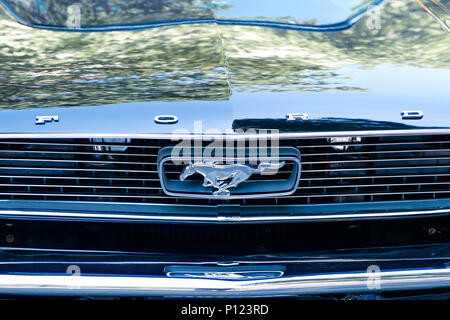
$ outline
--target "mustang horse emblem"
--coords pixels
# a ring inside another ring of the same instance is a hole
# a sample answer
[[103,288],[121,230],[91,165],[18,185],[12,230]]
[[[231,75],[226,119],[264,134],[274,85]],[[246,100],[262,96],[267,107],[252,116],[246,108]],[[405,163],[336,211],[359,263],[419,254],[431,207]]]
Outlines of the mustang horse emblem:
[[220,165],[213,162],[197,162],[189,164],[185,167],[180,175],[180,180],[183,181],[188,177],[196,173],[198,173],[204,177],[203,187],[213,187],[217,189],[212,195],[219,196],[226,196],[230,195],[229,188],[236,187],[242,182],[246,181],[248,179],[255,173],[260,173],[271,170],[277,170],[281,168],[285,165],[285,162],[275,163],[277,164],[269,163],[260,163],[256,168],[243,164]]

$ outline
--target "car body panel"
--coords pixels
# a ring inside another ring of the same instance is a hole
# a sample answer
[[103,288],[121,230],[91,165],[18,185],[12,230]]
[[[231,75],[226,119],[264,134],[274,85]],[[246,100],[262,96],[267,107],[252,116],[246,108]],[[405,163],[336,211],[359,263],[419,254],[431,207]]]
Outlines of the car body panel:
[[[267,129],[283,138],[347,136],[431,135],[448,134],[450,129],[449,87],[450,79],[449,35],[444,26],[414,1],[362,1],[367,5],[379,5],[369,8],[352,7],[361,1],[322,1],[312,8],[316,21],[300,14],[295,24],[277,14],[257,18],[235,11],[213,15],[211,11],[195,11],[195,15],[155,20],[155,16],[118,25],[116,15],[100,15],[82,28],[64,26],[64,16],[26,16],[22,1],[10,1],[23,6],[11,8],[7,0],[0,0],[10,15],[0,14],[0,139],[72,137],[96,138],[168,138],[172,135],[235,135],[249,129]],[[0,294],[91,296],[214,297],[296,296],[308,294],[377,294],[384,291],[450,288],[448,231],[450,203],[442,194],[439,199],[296,205],[188,205],[144,203],[0,199],[0,233],[6,235],[0,241]],[[268,279],[237,281],[218,279],[226,273],[235,276],[255,266],[284,272]],[[383,273],[381,287],[369,288],[367,284],[374,266]],[[157,115],[174,115],[179,120],[172,124],[155,123]],[[422,119],[402,119],[401,111],[421,111]],[[186,274],[173,278],[164,271],[187,266]],[[57,116],[58,121],[35,124],[37,116]],[[306,120],[286,121],[286,114],[308,114]],[[187,274],[192,267],[206,276],[196,280]],[[304,2],[285,0],[300,11]],[[264,14],[269,7],[260,6],[257,14]],[[45,5],[56,1],[39,1]]]
[[[0,91],[2,101],[0,115],[3,121],[0,133],[171,133],[177,128],[193,133],[195,120],[203,122],[200,131],[217,130],[222,133],[234,129],[234,122],[249,119],[261,120],[263,129],[265,119],[284,120],[287,113],[307,113],[312,121],[322,123],[332,132],[334,118],[337,122],[358,120],[360,129],[365,127],[360,122],[369,121],[369,128],[382,129],[449,128],[448,84],[450,80],[448,53],[448,35],[424,10],[410,5],[402,7],[394,1],[378,8],[381,19],[380,29],[369,28],[371,15],[361,19],[350,30],[333,33],[313,33],[246,26],[192,25],[169,27],[132,32],[124,31],[105,33],[72,33],[29,29],[5,18],[2,22],[1,34],[4,57],[19,38],[27,43],[18,56],[10,56],[0,71],[5,77],[5,82]],[[325,131],[322,126],[302,128],[302,122],[288,128],[282,123],[274,126],[281,131]],[[163,125],[153,122],[154,116],[173,113],[179,120],[177,124]],[[61,120],[57,123],[34,125],[35,116],[57,114]],[[402,120],[400,113],[405,110],[421,110],[425,116],[419,120]],[[390,20],[390,15],[401,20],[402,25]],[[161,47],[161,42],[168,37],[172,40]],[[138,55],[133,48],[144,46]],[[26,63],[22,56],[34,57]],[[246,38],[238,37],[241,32],[247,34]],[[256,66],[264,72],[258,76]],[[149,39],[143,46],[142,39]],[[130,122],[134,129],[130,132]]]

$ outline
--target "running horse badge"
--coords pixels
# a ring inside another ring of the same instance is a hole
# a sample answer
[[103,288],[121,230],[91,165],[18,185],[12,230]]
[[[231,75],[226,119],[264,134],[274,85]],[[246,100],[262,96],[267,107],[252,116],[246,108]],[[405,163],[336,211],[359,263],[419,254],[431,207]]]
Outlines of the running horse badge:
[[227,189],[236,187],[241,183],[249,179],[254,174],[281,169],[285,164],[285,162],[275,163],[261,163],[255,168],[251,166],[243,164],[217,164],[213,162],[196,162],[186,165],[180,175],[180,180],[183,181],[188,177],[196,173],[202,175],[204,179],[203,183],[203,187],[212,187],[216,189],[213,193],[214,196],[229,196],[231,192]]

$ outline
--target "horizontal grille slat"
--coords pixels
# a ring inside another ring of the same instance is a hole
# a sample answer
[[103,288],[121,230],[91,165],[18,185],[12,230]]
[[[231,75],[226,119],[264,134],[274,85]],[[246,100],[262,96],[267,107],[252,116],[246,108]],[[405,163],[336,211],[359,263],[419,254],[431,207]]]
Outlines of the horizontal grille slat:
[[[449,165],[429,166],[418,166],[396,167],[382,167],[360,168],[351,168],[327,169],[327,171],[354,171],[385,170],[389,170],[391,169],[396,170],[419,169],[434,168],[432,169],[441,168],[450,168],[450,163]],[[0,167],[0,170],[25,169],[23,170],[54,170],[87,171],[91,171],[94,169],[78,168],[68,168],[60,167],[62,168],[54,167],[22,167],[10,166],[8,167]],[[148,173],[157,173],[157,170],[144,170],[146,169],[139,170],[117,169],[111,169],[95,168],[95,171],[112,172],[125,172]],[[323,172],[324,170],[321,169],[317,170],[302,170],[302,173],[319,172]],[[179,172],[174,172],[168,171],[165,173],[179,174]],[[278,172],[282,173],[285,171],[280,171]]]
[[408,153],[429,152],[450,152],[450,148],[445,148],[441,149],[437,149],[415,150],[399,150],[377,151],[371,151],[351,152],[347,152],[343,154],[337,152],[321,153],[316,153],[312,154],[302,153],[302,158],[306,157],[327,156],[338,156],[359,155],[374,155],[379,154],[400,153]]
[[[64,176],[64,179],[71,180],[105,180],[132,181],[159,181],[159,178],[146,178],[148,179],[142,178],[132,178],[120,177],[122,178],[114,177],[96,177],[76,176],[72,176],[70,177]],[[32,175],[34,176],[24,175],[0,175],[0,180],[1,178],[5,178],[9,179],[11,178],[22,179],[54,179],[59,177],[51,176],[40,176]]]
[[[308,179],[309,181],[322,180],[338,180],[342,179],[346,180],[351,179],[367,179],[380,178],[378,179],[387,178],[410,178],[415,177],[422,178],[437,177],[436,175],[432,174],[420,174],[422,175],[408,174],[407,173],[403,175],[375,175],[353,176],[331,177],[309,177]],[[439,174],[440,177],[443,177],[450,176],[450,174]]]
[[103,152],[84,152],[62,151],[64,150],[56,151],[22,150],[11,150],[13,149],[1,150],[0,148],[0,154],[11,153],[34,154],[41,154],[45,151],[45,154],[68,155],[99,155],[108,156],[131,157],[156,157],[158,156],[154,154],[140,153],[142,154],[130,153],[131,154],[125,153],[121,153],[117,152],[113,153]]
[[47,142],[35,142],[37,141],[28,142],[23,141],[15,142],[17,141],[11,142],[0,141],[0,146],[1,144],[12,145],[28,145],[51,146],[60,146],[83,147],[93,147],[97,146],[108,147],[122,147],[133,148],[154,149],[158,149],[162,146],[140,145],[118,144],[110,144],[101,142],[95,143],[84,144],[76,143],[56,143],[55,145],[55,142],[51,143]]
[[[341,146],[351,147],[370,146],[398,146],[419,144],[423,144],[425,142],[421,141],[412,142],[410,141],[403,142],[393,142],[389,143],[385,142],[375,143],[328,143],[320,145],[315,144],[313,145],[296,145],[300,150],[304,148],[329,148],[336,145]],[[57,142],[56,145],[61,146],[88,147],[92,147],[97,145],[101,145],[103,147],[124,147],[133,148],[154,149],[158,149],[165,145],[141,145],[119,144],[115,144],[100,142],[87,143],[83,144],[77,143],[61,143]],[[30,142],[24,141],[0,141],[0,144],[15,145],[13,144],[29,145],[55,146],[55,143],[47,142],[42,142],[34,141]],[[445,140],[443,141],[427,141],[426,144],[450,144],[450,140]]]
[[[155,190],[159,190],[161,187],[157,187],[145,186],[146,187],[138,186],[125,186],[121,187],[115,186],[109,186],[96,184],[92,184],[87,187],[102,189],[130,189]],[[334,186],[306,186],[302,187],[303,190],[312,189],[322,189],[345,188],[357,188],[374,187],[374,185],[344,185]],[[64,184],[56,185],[47,183],[44,187],[55,188],[86,188],[86,185],[74,185]],[[12,183],[10,184],[0,184],[0,188],[5,187],[38,187],[43,188],[43,186],[38,184],[28,184]],[[403,184],[377,184],[376,187],[384,187],[391,186],[389,187],[402,186],[417,186],[417,183],[405,183]],[[449,183],[441,183],[438,182],[434,183],[422,183],[421,186],[435,185],[436,186],[441,185],[445,185],[448,187]],[[273,181],[271,180],[262,180],[265,181]]]
[[[254,205],[315,204],[410,200],[450,198],[450,135],[406,135],[355,136],[351,139],[327,137],[290,138],[278,141],[281,147],[297,147],[301,155],[301,178],[298,189],[290,195],[257,199],[236,199],[232,200],[196,199],[166,195],[162,189],[157,170],[157,160],[159,151],[166,147],[176,145],[179,141],[145,138],[36,138],[0,139],[0,199],[23,199],[118,202],[157,203],[207,205],[229,204]],[[245,183],[283,181],[291,172],[292,166],[287,165],[278,171],[277,177],[253,175]],[[166,169],[168,179],[178,180],[184,166],[168,163]],[[238,144],[235,149],[254,149],[254,144],[246,142],[243,146]],[[202,176],[195,176],[193,180],[202,180]],[[203,147],[210,144],[209,140],[203,143]]]
[[[372,187],[376,186],[377,187],[385,187],[406,186],[417,186],[417,183],[393,183],[391,184],[369,184],[365,185],[363,184],[357,185],[359,184],[349,185],[344,185],[314,186],[304,186],[301,188],[305,190],[310,189],[319,189],[348,188],[359,188]],[[447,182],[435,182],[431,183],[421,183],[421,186],[441,185],[445,185],[448,187],[449,183]]]
[[[419,175],[407,174],[404,175],[390,175],[382,176],[384,175],[376,176],[355,176],[333,177],[327,177],[323,178],[317,177],[310,177],[307,179],[308,181],[327,180],[340,180],[357,179],[388,178],[412,178],[417,177],[422,178],[437,177],[432,174]],[[127,180],[134,181],[138,180],[149,181],[159,181],[159,178],[149,178],[145,179],[136,177],[131,178],[121,177],[122,178],[114,177],[100,177],[78,176],[71,176],[69,177],[65,176],[64,179],[69,179],[102,180]],[[0,175],[0,178],[13,178],[11,177],[20,178],[34,179],[41,178],[55,178],[55,176],[43,176],[35,175],[31,176],[27,175]],[[440,177],[450,177],[450,174],[439,174]],[[268,179],[266,180],[262,179],[262,181],[275,181],[272,179]]]
[[[415,169],[419,169],[434,168],[432,169],[441,168],[450,168],[450,165],[442,165],[438,166],[438,165],[433,166],[429,165],[431,166],[416,166],[394,167],[375,167],[365,168],[367,167],[361,168],[352,168],[326,169],[329,171],[364,171],[383,170],[402,170]],[[324,170],[322,169],[320,170],[302,170],[302,173],[315,172],[323,172]]]
[[[118,169],[88,168],[68,168],[60,167],[62,168],[54,167],[19,167],[11,166],[9,167],[0,167],[0,171],[3,170],[11,170],[15,169],[32,170],[62,171],[85,171],[90,172],[94,171],[105,172],[114,172],[145,173],[155,174],[159,173],[155,170],[144,170],[146,169],[138,170]],[[165,173],[179,175],[181,172],[167,171]],[[279,171],[279,173],[287,173],[284,171]]]
[[[45,151],[45,154],[54,154],[60,157],[66,155],[96,155],[120,157],[147,157],[156,158],[157,154],[139,153],[121,153],[117,152],[113,153],[107,152],[77,152],[60,150],[62,151],[16,150],[0,150],[0,155],[11,153],[20,154],[41,154]],[[374,156],[378,154],[395,153],[406,153],[431,152],[450,153],[450,149],[432,149],[428,150],[400,150],[382,151],[360,152],[348,152],[344,154],[334,153],[301,154],[303,158],[309,157],[326,156],[342,156],[366,154]],[[44,158],[43,159],[37,158],[8,158],[0,157],[0,160],[26,160],[35,161],[39,160],[54,161],[70,161],[69,159],[65,160]],[[409,160],[412,158],[386,159],[382,159],[370,158],[372,159],[353,160],[353,162],[358,161],[363,161],[367,162],[374,161],[386,161]],[[450,157],[425,157],[421,158],[415,158],[415,160],[422,159],[424,160],[429,159],[450,159]],[[317,163],[336,163],[341,161],[321,161],[307,162],[303,161],[304,164]],[[116,162],[114,161],[83,161],[86,162]],[[125,163],[137,163],[135,162],[122,162]],[[74,160],[81,162],[84,160]],[[144,164],[146,163],[140,162],[138,164]],[[348,160],[347,162],[352,162],[352,160]]]
[[[61,184],[59,185],[49,184],[45,184],[45,187],[41,186],[43,185],[35,184],[23,184],[13,183],[11,184],[0,184],[0,189],[3,187],[27,187],[34,188],[32,187],[46,188],[85,188],[108,189],[134,189],[141,190],[139,189],[146,190],[159,190],[160,188],[161,187],[144,186],[146,187],[138,186],[125,186],[121,187],[115,186],[92,184],[88,186],[84,185],[65,185]],[[0,192],[1,194],[1,189]]]
[[[89,197],[100,198],[104,197],[121,198],[162,198],[173,199],[173,197],[162,195],[135,195],[113,194],[101,194],[97,195],[89,194],[81,194],[76,193],[72,194],[50,193],[20,193],[18,192],[14,193],[10,192],[6,193],[1,193],[0,191],[0,195],[17,195],[15,196],[23,195],[40,196],[55,197],[53,196],[62,197]],[[396,192],[390,193],[385,192],[383,193],[358,193],[348,194],[342,193],[328,194],[327,197],[344,197],[363,196],[386,195],[400,195],[405,193],[400,192]],[[320,197],[324,197],[323,194],[295,195],[285,196],[285,198],[301,198]],[[423,194],[450,193],[450,190],[444,190],[440,191],[435,191],[413,192],[408,193],[410,194]],[[190,199],[188,198],[178,197],[184,199]]]
[[[411,142],[405,141],[407,142],[393,142],[389,143],[385,142],[375,143],[336,143],[331,144],[329,143],[325,145],[297,145],[296,147],[300,149],[305,148],[328,148],[334,146],[357,147],[379,146],[383,147],[384,146],[400,146],[409,145],[407,146],[418,144],[423,144],[423,141],[415,142]],[[430,144],[450,144],[450,140],[447,140],[443,141],[428,141],[425,143]]]
[[[328,197],[344,197],[365,196],[388,195],[401,195],[405,193],[403,192],[375,192],[371,193],[330,193],[325,195]],[[299,198],[320,197],[324,197],[324,195],[322,194],[317,194],[299,195],[293,194],[295,195],[285,196],[288,198]],[[437,191],[428,191],[418,192],[412,191],[414,192],[408,192],[408,194],[425,194],[446,193],[450,193],[450,190],[439,190]]]
[[353,160],[331,161],[317,161],[303,162],[303,164],[332,164],[337,163],[342,164],[351,163],[372,162],[386,162],[407,161],[417,161],[438,160],[450,160],[450,157],[427,157],[429,158],[421,157],[416,157],[414,158],[404,158],[382,159],[363,159]]
[[109,163],[116,164],[120,164],[143,165],[154,165],[157,163],[155,162],[139,162],[123,161],[111,160],[107,161],[95,160],[83,160],[73,159],[75,160],[67,159],[53,159],[41,158],[37,159],[33,158],[9,158],[11,159],[4,158],[0,158],[0,163],[3,161],[11,161],[15,162],[19,161],[24,162],[44,162],[75,163],[89,163],[104,164]]
[[[8,167],[0,167],[0,170],[11,170],[15,169],[32,170],[32,171],[37,170],[60,171],[84,171],[91,172],[94,170],[91,168],[68,168],[60,167],[62,168],[52,167],[19,167],[12,166]],[[157,174],[157,170],[139,170],[117,169],[111,169],[95,168],[95,171],[104,172],[118,172],[131,173],[129,172],[136,173],[153,173]],[[172,173],[176,173],[178,172],[174,172]]]

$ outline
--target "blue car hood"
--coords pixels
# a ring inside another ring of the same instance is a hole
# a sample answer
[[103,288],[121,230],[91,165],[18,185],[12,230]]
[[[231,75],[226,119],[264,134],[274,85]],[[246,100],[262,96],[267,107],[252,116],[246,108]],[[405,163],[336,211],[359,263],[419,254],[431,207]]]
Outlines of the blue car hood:
[[[402,4],[392,1],[373,10],[344,30],[333,32],[314,32],[238,24],[224,25],[218,22],[181,24],[174,26],[105,32],[69,32],[31,28],[17,22],[5,14],[0,15],[0,133],[122,133],[133,134],[185,132],[225,133],[240,128],[266,128],[284,131],[315,131],[385,129],[448,128],[450,116],[448,85],[450,79],[449,34],[415,3]],[[159,115],[173,115],[179,118],[177,124],[157,124],[153,119]],[[419,120],[402,120],[401,111],[423,111],[424,117]],[[285,120],[288,113],[308,113],[309,120],[289,123]],[[59,115],[59,122],[35,125],[35,117]]]

